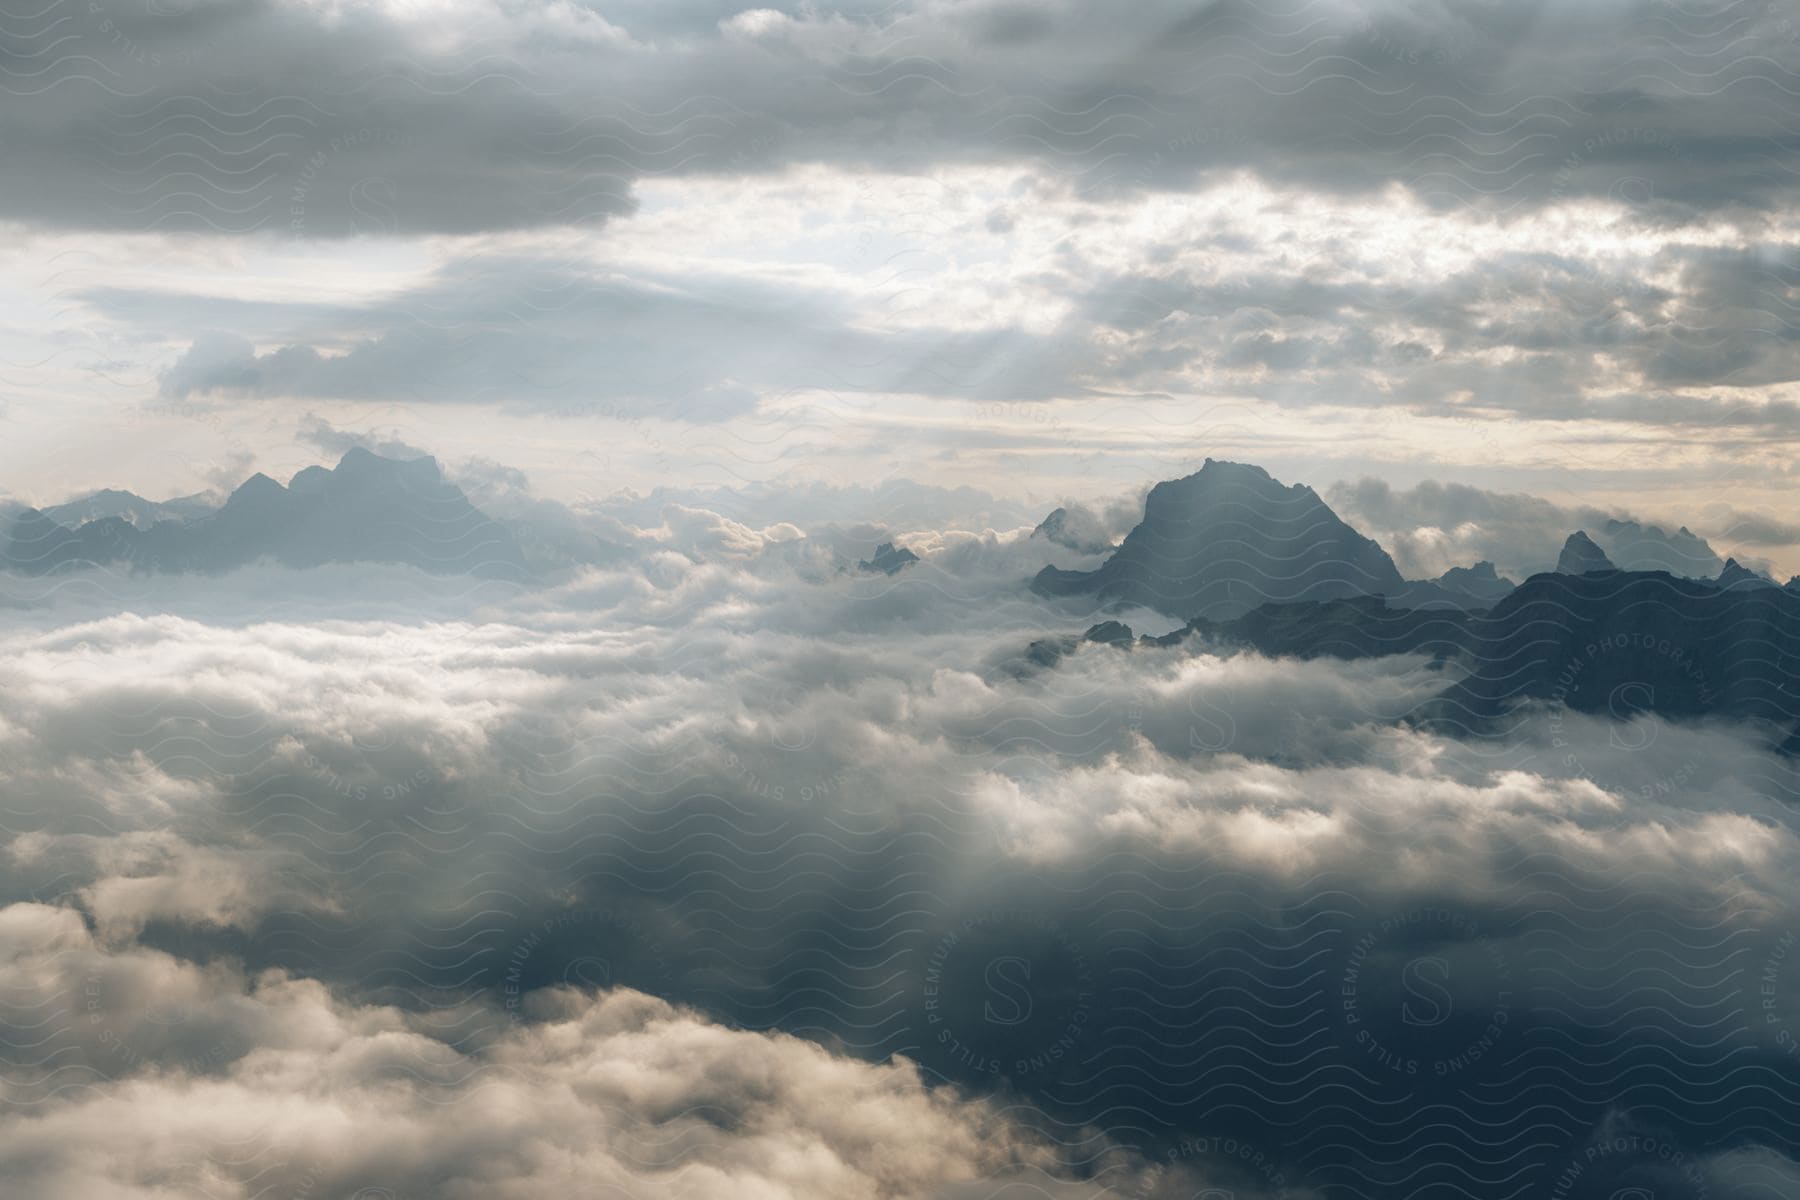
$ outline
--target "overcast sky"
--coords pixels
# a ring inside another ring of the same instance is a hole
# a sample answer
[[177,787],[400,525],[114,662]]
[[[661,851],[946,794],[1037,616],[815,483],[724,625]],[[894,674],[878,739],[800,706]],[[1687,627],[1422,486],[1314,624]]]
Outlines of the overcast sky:
[[1793,569],[1799,237],[1800,23],[1782,4],[1418,1],[1077,5],[1045,0],[744,7],[702,2],[56,0],[1,21],[0,490],[35,503],[110,484],[161,497],[294,470],[325,456],[306,430],[331,427],[521,469],[540,494],[565,500],[651,486],[907,480],[974,487],[1025,505],[1117,496],[1223,456],[1321,487],[1373,477],[1401,489],[1434,479],[1669,520]]

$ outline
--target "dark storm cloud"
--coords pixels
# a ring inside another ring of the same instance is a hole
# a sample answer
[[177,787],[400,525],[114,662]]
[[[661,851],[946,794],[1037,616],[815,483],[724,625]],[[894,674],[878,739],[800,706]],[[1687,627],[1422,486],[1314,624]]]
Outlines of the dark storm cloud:
[[[1119,14],[1068,4],[938,4],[855,10],[452,5],[427,17],[400,6],[323,10],[272,3],[245,8],[68,10],[68,35],[19,89],[0,208],[32,223],[169,230],[258,229],[303,237],[505,230],[606,219],[630,212],[637,181],[670,176],[736,177],[818,162],[857,172],[1008,163],[1030,173],[980,227],[1002,239],[1074,197],[1068,233],[1030,274],[1015,271],[992,291],[1069,314],[1046,331],[955,297],[937,326],[896,326],[871,297],[768,274],[759,282],[672,267],[622,273],[474,248],[407,292],[359,304],[243,299],[109,285],[79,293],[105,319],[186,350],[161,378],[166,396],[487,402],[528,409],[716,422],[752,412],[769,393],[904,392],[1004,401],[1207,391],[1283,404],[1447,409],[1669,427],[1716,442],[1800,431],[1791,398],[1695,395],[1695,388],[1774,388],[1800,379],[1792,249],[1764,238],[1790,195],[1795,40],[1767,10],[1737,6],[1697,15],[1651,5],[1372,4],[1281,13],[1244,4],[1131,6]],[[1241,169],[1287,187],[1245,212],[1126,248],[1072,236],[1135,197],[1214,183]],[[1433,236],[1454,241],[1478,226],[1454,218],[1464,206],[1512,215],[1589,197],[1626,205],[1641,241],[1594,245],[1544,232],[1431,260]],[[1306,197],[1362,197],[1395,180],[1411,186],[1435,232],[1408,233],[1397,253],[1304,214]]]
[[1710,384],[1750,386],[1790,382],[1800,375],[1800,325],[1793,299],[1800,287],[1800,258],[1791,246],[1750,248],[1746,250],[1697,252],[1682,257],[1682,299],[1666,313],[1665,335],[1646,344],[1643,365],[1647,379],[1663,386]]
[[1239,168],[1310,190],[1367,191],[1399,180],[1436,204],[1516,211],[1563,198],[1609,197],[1659,221],[1684,222],[1720,209],[1765,210],[1790,196],[1797,42],[1778,10],[1743,3],[1695,13],[1673,4],[1413,3],[1409,0],[1284,10],[1238,1],[1201,6],[1158,2],[1103,9],[1070,2],[940,3],[842,9],[458,4],[435,10],[286,4],[158,6],[61,0],[5,32],[0,61],[9,90],[8,177],[0,212],[42,224],[138,229],[275,230],[306,236],[476,230],[604,220],[632,211],[635,180],[672,173],[741,174],[809,160],[912,171],[936,163],[1021,163],[1091,195],[1194,183]]

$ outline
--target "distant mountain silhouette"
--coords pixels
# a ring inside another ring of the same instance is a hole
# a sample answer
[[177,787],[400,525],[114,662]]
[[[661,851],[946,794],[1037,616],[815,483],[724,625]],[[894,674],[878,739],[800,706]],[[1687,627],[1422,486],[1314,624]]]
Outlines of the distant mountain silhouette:
[[1448,570],[1435,581],[1439,588],[1469,601],[1468,607],[1487,608],[1509,593],[1517,586],[1512,580],[1498,575],[1493,563],[1484,560],[1471,567],[1455,567]]
[[914,562],[920,561],[918,556],[909,549],[895,546],[892,542],[885,542],[878,545],[872,557],[866,560],[859,560],[858,568],[865,572],[892,575]]
[[[1399,594],[1409,587],[1383,548],[1344,523],[1309,486],[1283,486],[1259,467],[1207,459],[1200,472],[1150,489],[1143,518],[1101,568],[1085,572],[1046,567],[1032,582],[1038,593],[1054,596],[1091,594],[1101,601],[1125,601],[1177,616],[1222,618],[1240,615],[1266,602],[1326,599],[1361,594]],[[1454,601],[1425,584],[1432,598]]]
[[1800,718],[1800,692],[1790,687],[1800,670],[1800,599],[1776,587],[1738,589],[1652,571],[1536,575],[1472,625],[1471,674],[1445,696],[1451,711],[1463,706],[1478,717],[1495,714],[1526,698],[1556,701],[1576,710],[1628,717],[1641,710],[1678,718],[1716,713],[1790,723]]
[[1700,579],[1714,578],[1725,564],[1706,541],[1683,526],[1671,535],[1656,525],[1644,526],[1635,521],[1611,519],[1595,530],[1594,541],[1604,549],[1609,560],[1619,569],[1633,571],[1664,571],[1677,576]]
[[1585,532],[1579,530],[1569,536],[1561,550],[1555,570],[1557,574],[1580,575],[1597,571],[1611,571],[1617,569],[1605,553]]
[[34,573],[110,564],[154,571],[218,571],[265,559],[294,567],[353,562],[405,563],[434,573],[522,579],[529,574],[521,550],[509,531],[474,507],[456,486],[444,480],[435,459],[392,460],[352,448],[332,470],[314,465],[296,474],[286,488],[260,472],[243,483],[216,512],[186,520],[160,520],[141,530],[122,516],[110,516],[69,529],[41,510],[27,509],[15,518],[0,559],[10,569]]
[[1738,589],[1775,588],[1779,586],[1769,579],[1742,566],[1733,558],[1727,560],[1714,582],[1718,587]]
[[1031,538],[1046,540],[1078,553],[1088,555],[1107,553],[1115,548],[1098,529],[1084,529],[1081,522],[1064,507],[1057,507],[1034,529]]
[[1133,632],[1129,626],[1115,620],[1109,620],[1092,625],[1083,635],[1060,635],[1034,641],[1027,646],[1023,658],[1009,665],[1011,673],[1020,677],[1028,675],[1035,669],[1053,667],[1084,642],[1093,642],[1128,649],[1133,645]]
[[107,488],[42,510],[54,523],[70,528],[111,517],[122,518],[138,529],[148,529],[158,521],[195,519],[216,510],[216,503],[202,495],[193,495],[160,502],[148,500],[131,492]]

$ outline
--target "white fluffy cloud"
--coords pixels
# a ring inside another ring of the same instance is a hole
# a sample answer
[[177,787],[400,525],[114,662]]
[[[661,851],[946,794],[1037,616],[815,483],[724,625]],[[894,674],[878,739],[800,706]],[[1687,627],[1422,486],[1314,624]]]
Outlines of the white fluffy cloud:
[[[999,1090],[1077,1178],[1110,1167],[1089,1126],[1157,1156],[1196,1136],[1248,1135],[1192,1111],[1215,1105],[1273,1120],[1319,1090],[1375,1112],[1409,1082],[1354,1039],[1333,989],[1372,936],[1360,1022],[1396,1045],[1382,1007],[1415,937],[1453,967],[1457,1014],[1484,1014],[1502,993],[1511,1022],[1480,1070],[1523,1069],[1544,1038],[1568,1047],[1570,1071],[1622,1037],[1678,1046],[1703,1021],[1779,1096],[1783,1037],[1800,1033],[1800,979],[1782,976],[1780,932],[1800,913],[1800,859],[1782,764],[1746,730],[1532,710],[1502,737],[1459,741],[1406,723],[1456,670],[1405,657],[1349,663],[1083,644],[1049,670],[1029,664],[1028,643],[1084,624],[1020,586],[1029,537],[914,531],[929,557],[894,576],[811,571],[769,527],[691,516],[704,538],[536,591],[426,594],[423,576],[386,568],[18,584],[15,626],[0,641],[0,790],[7,796],[6,893],[24,974],[54,991],[98,974],[102,1016],[49,1049],[15,1039],[17,1097],[55,1115],[56,1152],[25,1163],[48,1194],[106,1194],[85,1163],[89,1125],[151,1130],[110,1168],[143,1180],[166,1170],[151,1142],[208,1125],[241,1140],[266,1126],[220,1112],[273,1115],[281,1164],[349,1163],[383,1186],[433,1189],[405,1171],[491,1145],[475,1112],[507,1139],[466,1177],[527,1192],[576,1172],[642,1171],[652,1151],[695,1155],[684,1194],[854,1194],[857,1187],[943,1192],[949,1176],[1002,1170],[957,1139],[925,1169],[917,1141],[886,1148],[857,1139],[858,1111],[990,1130],[993,1147],[1027,1147],[1029,1137],[937,1087]],[[1196,1178],[1272,1195],[1350,1178],[1328,1145],[1263,1147],[1264,1169],[1200,1154]],[[1484,1142],[1459,1118],[1422,1156],[1463,1155],[1484,1182],[1517,1170],[1517,1144]],[[989,960],[1030,963],[1031,1019],[995,1027]],[[1451,1023],[1424,1063],[1455,1062],[1483,1033]],[[1138,1065],[1198,1056],[1256,1065],[1213,1073]],[[1465,1074],[1447,1073],[1430,1095],[1459,1114]],[[1118,1104],[1153,1114],[1155,1130],[1110,1128]],[[788,1069],[824,1089],[828,1113],[781,1081]],[[603,1109],[622,1133],[573,1144]],[[1233,982],[1195,996],[1195,980],[1235,962]],[[643,1072],[676,1046],[700,1067]],[[709,1100],[705,1077],[746,1083],[759,1087]],[[1764,958],[1777,962],[1772,1008],[1757,991]],[[1760,1091],[1718,1109],[1757,1120]],[[1575,1081],[1568,1111],[1598,1118]]]
[[0,1078],[0,1100],[15,1116],[0,1126],[0,1171],[11,1190],[52,1200],[140,1200],[198,1194],[241,1200],[259,1196],[537,1197],[549,1194],[687,1198],[891,1198],[944,1196],[956,1185],[1024,1180],[1056,1196],[1065,1171],[1056,1147],[990,1103],[926,1086],[909,1063],[863,1064],[789,1036],[728,1029],[640,992],[549,990],[532,996],[533,1023],[514,1027],[478,1011],[419,1013],[343,1002],[318,983],[271,971],[252,978],[142,949],[109,950],[97,943],[72,909],[20,903],[0,910],[0,993],[10,1028],[33,1031]]

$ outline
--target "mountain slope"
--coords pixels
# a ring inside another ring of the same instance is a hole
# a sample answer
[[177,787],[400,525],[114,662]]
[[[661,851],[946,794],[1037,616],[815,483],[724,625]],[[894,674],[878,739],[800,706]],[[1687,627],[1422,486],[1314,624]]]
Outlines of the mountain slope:
[[108,488],[41,510],[55,523],[72,529],[84,524],[112,517],[119,517],[140,530],[149,528],[159,521],[196,519],[214,510],[215,505],[203,495],[193,495],[160,502],[148,500],[131,492]]
[[0,558],[11,569],[38,574],[88,565],[125,564],[141,570],[221,571],[264,559],[295,567],[354,562],[402,563],[435,573],[523,580],[529,574],[522,551],[508,530],[472,505],[458,487],[444,480],[435,459],[392,460],[353,448],[331,471],[315,465],[296,474],[287,488],[260,472],[244,482],[215,513],[188,520],[163,520],[141,530],[123,517],[108,517],[69,529],[39,510],[27,510],[16,517]]
[[1485,560],[1470,567],[1455,567],[1448,570],[1434,582],[1441,588],[1469,601],[1469,608],[1487,608],[1509,593],[1518,585],[1513,580],[1498,575],[1493,563]]
[[1566,575],[1581,575],[1591,572],[1612,571],[1617,569],[1602,549],[1584,531],[1578,530],[1568,537],[1560,553],[1555,572]]
[[1125,601],[1183,617],[1228,618],[1270,601],[1320,600],[1352,595],[1397,594],[1407,586],[1385,550],[1344,523],[1308,486],[1284,486],[1259,467],[1207,459],[1199,473],[1155,486],[1146,499],[1144,517],[1102,567],[1086,573],[1047,567],[1032,582],[1037,592],[1052,596],[1090,594],[1103,601]]
[[1789,723],[1800,718],[1800,694],[1790,686],[1800,668],[1800,600],[1778,588],[1735,589],[1658,572],[1619,572],[1536,575],[1472,625],[1471,674],[1446,694],[1446,701],[1479,716],[1495,715],[1522,699],[1548,700],[1578,710],[1628,717],[1641,710],[1677,717],[1717,713]]
[[1432,707],[1438,718],[1452,725],[1485,723],[1530,700],[1626,719],[1643,711],[1676,718],[1717,714],[1773,722],[1791,735],[1800,717],[1800,620],[1800,595],[1761,579],[1758,586],[1731,586],[1655,572],[1612,571],[1534,575],[1487,612],[1398,609],[1375,597],[1267,605],[1229,621],[1198,621],[1161,639],[1140,639],[1139,645],[1172,645],[1197,637],[1215,644],[1246,646],[1272,656],[1361,658],[1400,653],[1420,653],[1458,662],[1466,672]]
[[1645,526],[1631,520],[1609,519],[1597,529],[1594,538],[1611,562],[1620,569],[1633,571],[1664,571],[1676,576],[1700,579],[1714,578],[1725,564],[1706,541],[1682,525],[1672,535],[1656,525]]

